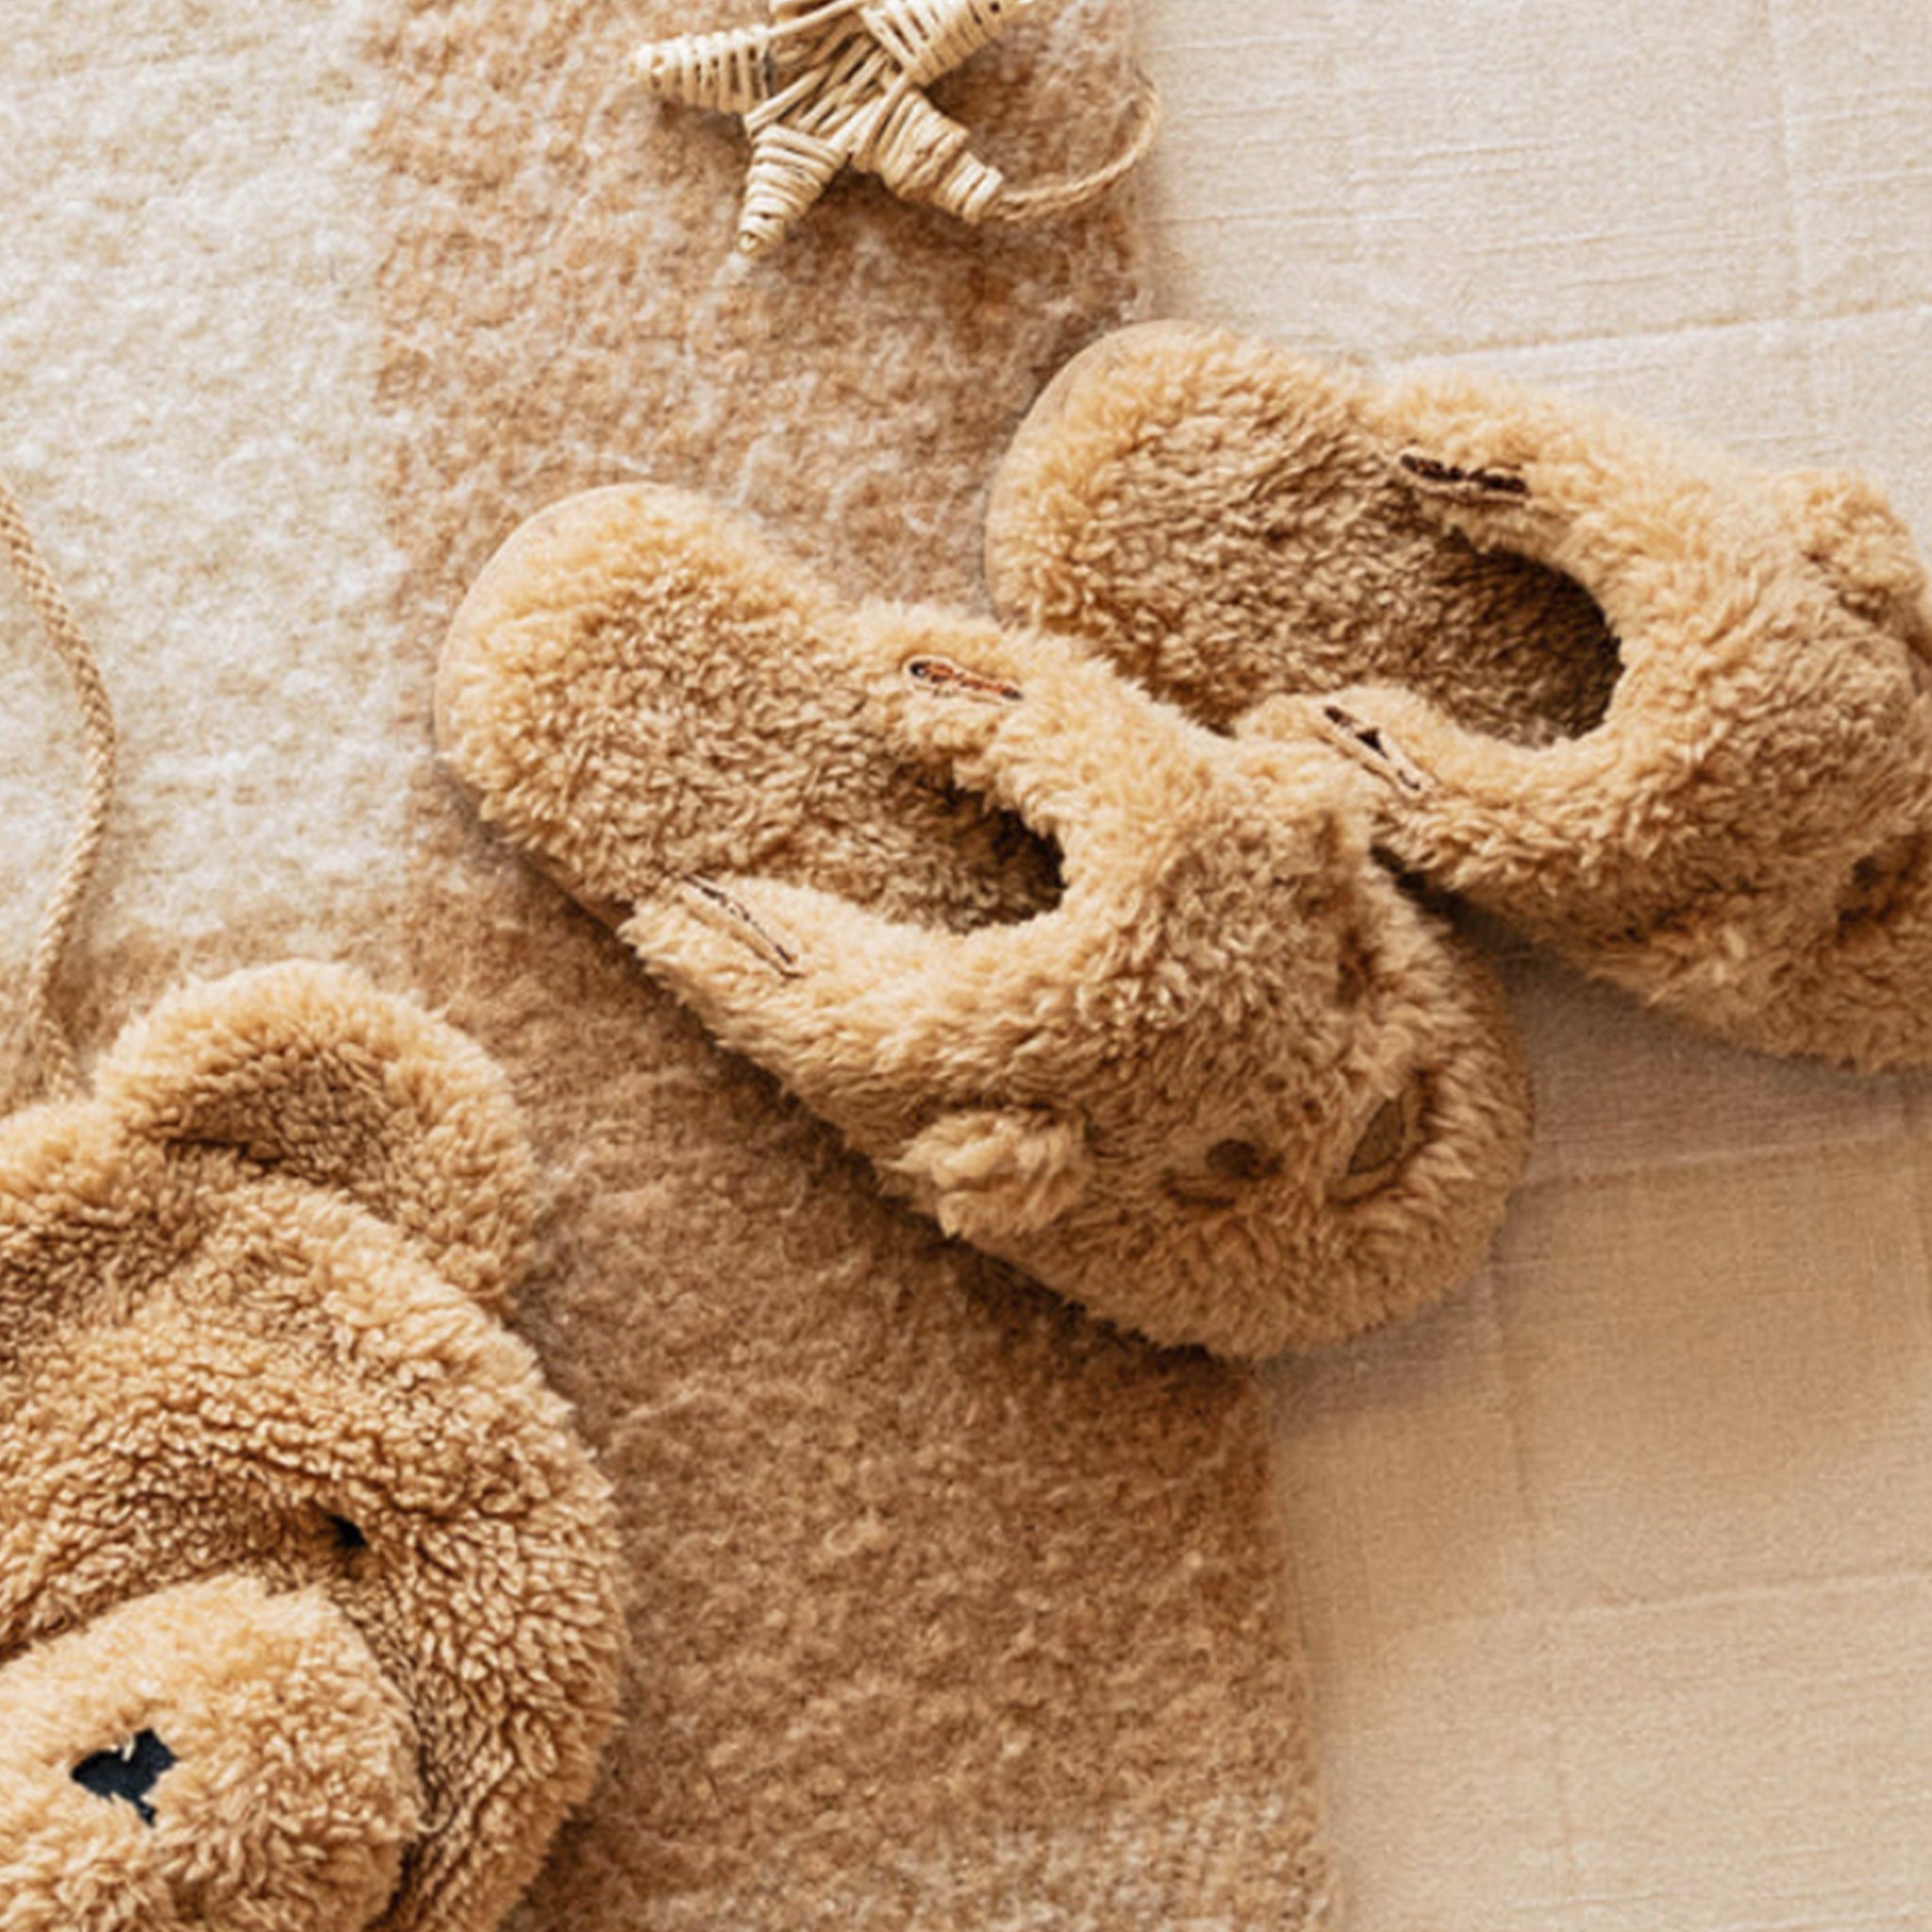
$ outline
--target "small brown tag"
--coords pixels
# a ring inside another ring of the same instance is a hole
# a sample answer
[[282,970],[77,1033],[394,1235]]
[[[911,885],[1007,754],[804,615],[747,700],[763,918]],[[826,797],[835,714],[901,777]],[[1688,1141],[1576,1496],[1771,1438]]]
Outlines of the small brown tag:
[[1364,720],[1337,703],[1324,703],[1320,715],[1344,749],[1394,784],[1401,791],[1413,795],[1422,793],[1427,787],[1426,775],[1379,726]]
[[1344,1202],[1364,1199],[1391,1184],[1422,1139],[1426,1110],[1425,1084],[1421,1075],[1412,1073],[1397,1095],[1384,1099],[1368,1114],[1341,1174],[1331,1186],[1332,1198]]
[[920,656],[907,660],[902,669],[908,678],[937,695],[962,698],[989,705],[1011,705],[1024,701],[1024,691],[1011,682],[971,670],[950,659],[934,656]]
[[1521,498],[1529,495],[1529,487],[1523,475],[1505,470],[1463,467],[1412,451],[1404,451],[1398,458],[1399,465],[1412,482],[1430,493],[1465,501],[1503,496]]

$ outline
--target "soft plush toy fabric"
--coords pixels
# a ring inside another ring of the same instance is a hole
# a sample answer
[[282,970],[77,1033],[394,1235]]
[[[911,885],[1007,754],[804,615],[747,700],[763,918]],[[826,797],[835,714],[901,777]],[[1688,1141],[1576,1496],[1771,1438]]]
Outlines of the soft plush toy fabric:
[[1932,1059],[1932,708],[1926,701],[1932,611],[1909,536],[1869,485],[1834,472],[1768,475],[1634,424],[1472,373],[1424,373],[1384,389],[1263,345],[1181,325],[1152,325],[1106,339],[1061,373],[1023,427],[998,475],[988,533],[989,577],[1002,610],[1086,639],[1151,688],[1219,724],[1248,711],[1250,729],[1323,730],[1372,776],[1378,837],[1402,862],[1558,948],[1576,964],[1733,1041],[1872,1067]]
[[443,752],[488,818],[605,917],[724,1041],[773,1070],[940,1223],[1105,1316],[1159,1340],[1249,1356],[1340,1338],[1427,1302],[1466,1275],[1487,1241],[1524,1158],[1528,1109],[1522,1066],[1492,981],[1371,857],[1350,768],[1319,740],[1230,741],[1191,724],[1062,642],[926,608],[844,608],[803,571],[698,498],[625,486],[567,499],[513,534],[465,601],[445,648],[438,703]]
[[242,974],[174,996],[126,1033],[99,1070],[92,1098],[47,1103],[0,1124],[0,1928],[22,1932],[488,1932],[536,1870],[555,1825],[588,1788],[612,1709],[621,1638],[611,1499],[530,1355],[495,1319],[526,1259],[531,1169],[500,1075],[453,1031],[341,970],[299,964]]

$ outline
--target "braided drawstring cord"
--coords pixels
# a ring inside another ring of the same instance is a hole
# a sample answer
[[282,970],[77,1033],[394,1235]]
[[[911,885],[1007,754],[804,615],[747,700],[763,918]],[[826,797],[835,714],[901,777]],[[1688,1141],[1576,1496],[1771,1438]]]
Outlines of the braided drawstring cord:
[[77,1092],[82,1085],[73,1047],[54,1010],[54,985],[97,862],[110,813],[116,775],[117,740],[111,707],[94,653],[29,528],[18,500],[4,481],[0,481],[0,541],[48,640],[69,672],[82,720],[85,773],[81,816],[70,841],[30,957],[23,1002],[25,1030],[46,1091],[60,1098]]

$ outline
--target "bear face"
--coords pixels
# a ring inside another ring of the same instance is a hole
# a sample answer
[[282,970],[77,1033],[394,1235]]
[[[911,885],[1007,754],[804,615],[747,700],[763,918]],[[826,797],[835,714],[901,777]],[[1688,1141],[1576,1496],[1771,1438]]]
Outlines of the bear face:
[[772,1071],[923,1212],[1096,1313],[1157,1341],[1249,1356],[1331,1341],[1414,1309],[1464,1279],[1494,1227],[1527,1151],[1527,1077],[1493,977],[1378,861],[1352,764],[1306,729],[1295,741],[1233,741],[1159,703],[1067,640],[930,606],[847,604],[806,569],[703,497],[641,483],[566,497],[516,530],[463,600],[438,671],[438,732],[444,758],[483,815],[619,935],[724,1044]]
[[1007,634],[939,611],[876,612],[858,641],[878,737],[1015,814],[1060,851],[1063,894],[1032,917],[961,932],[887,918],[837,893],[767,878],[699,878],[638,904],[620,932],[722,1041],[772,1069],[940,1225],[1007,1259],[1099,1315],[1159,1341],[1249,1357],[1326,1344],[1412,1312],[1468,1276],[1491,1235],[1527,1152],[1527,1083],[1501,995],[1479,963],[1377,864],[1344,794],[1349,772],[1317,740],[1233,741],[1199,727],[1042,634]]
[[13,1932],[114,1932],[193,1924],[312,1932],[374,1924],[398,1888],[405,1852],[424,1829],[415,1732],[405,1701],[353,1626],[319,1589],[275,1595],[258,1577],[230,1574],[142,1595],[20,1657],[0,1674],[0,1842],[9,1850],[4,1921]]
[[[334,968],[291,964],[178,994],[123,1038],[98,1074],[94,1098],[33,1108],[0,1128],[0,1710],[18,1699],[35,1719],[0,1745],[31,1795],[0,1807],[0,1897],[46,1924],[482,1928],[493,1924],[533,1872],[553,1827],[586,1788],[611,1712],[621,1637],[610,1498],[528,1351],[494,1319],[528,1248],[529,1162],[499,1075],[450,1029]],[[225,1660],[255,1652],[288,1687],[223,1724]],[[193,1825],[219,1788],[221,1831]]]

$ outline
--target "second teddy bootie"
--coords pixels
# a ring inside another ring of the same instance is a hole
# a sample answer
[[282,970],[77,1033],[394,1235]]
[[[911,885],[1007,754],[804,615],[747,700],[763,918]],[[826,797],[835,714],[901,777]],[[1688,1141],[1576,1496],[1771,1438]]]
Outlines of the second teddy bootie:
[[1620,419],[1470,373],[1428,374],[1386,387],[1211,330],[1155,324],[1105,340],[1061,373],[1020,432],[996,483],[988,542],[990,581],[1003,611],[1085,639],[1141,681],[1212,724],[1322,732],[1368,774],[1379,838],[1399,861],[1553,945],[1578,966],[1736,1043],[1871,1067],[1932,1060],[1932,612],[1908,535],[1869,486],[1833,472],[1768,475]]

